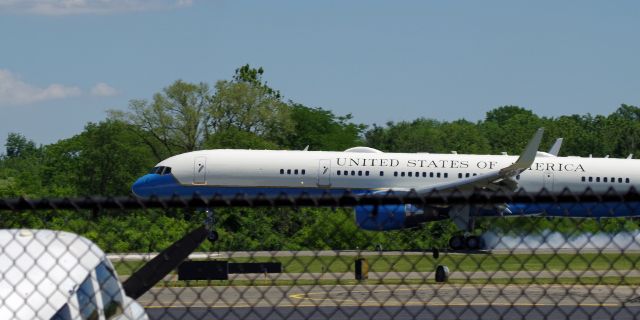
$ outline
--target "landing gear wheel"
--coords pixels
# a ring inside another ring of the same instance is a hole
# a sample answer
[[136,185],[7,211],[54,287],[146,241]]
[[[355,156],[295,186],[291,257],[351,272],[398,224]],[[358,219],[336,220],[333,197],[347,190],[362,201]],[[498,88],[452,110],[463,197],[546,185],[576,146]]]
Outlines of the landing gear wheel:
[[450,248],[454,250],[461,250],[465,248],[466,242],[465,244],[465,239],[463,236],[459,235],[458,235],[450,238],[449,243]]
[[466,245],[469,250],[476,250],[480,249],[481,245],[481,241],[480,237],[476,236],[470,236],[466,238]]
[[207,236],[207,239],[211,242],[213,243],[217,241],[219,237],[219,235],[217,231],[210,231]]

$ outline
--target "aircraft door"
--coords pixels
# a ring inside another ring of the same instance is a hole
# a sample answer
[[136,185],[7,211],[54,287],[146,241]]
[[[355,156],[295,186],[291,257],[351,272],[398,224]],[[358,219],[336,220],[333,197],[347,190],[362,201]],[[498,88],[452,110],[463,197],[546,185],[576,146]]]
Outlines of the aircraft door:
[[206,184],[206,157],[202,156],[199,156],[194,159],[194,173],[193,184]]
[[543,187],[548,191],[553,191],[554,181],[554,173],[551,171],[545,171],[543,174]]
[[318,176],[317,185],[327,187],[331,185],[331,161],[328,159],[321,159],[320,161],[319,159],[318,172]]

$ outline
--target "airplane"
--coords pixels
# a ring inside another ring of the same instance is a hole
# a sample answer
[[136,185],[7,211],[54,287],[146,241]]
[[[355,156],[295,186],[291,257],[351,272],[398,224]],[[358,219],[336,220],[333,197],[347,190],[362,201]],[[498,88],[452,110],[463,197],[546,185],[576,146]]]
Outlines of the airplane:
[[[327,193],[338,196],[348,190],[356,194],[367,194],[392,192],[397,195],[413,191],[422,196],[433,191],[448,191],[452,190],[471,191],[477,189],[512,191],[521,190],[537,192],[543,189],[552,194],[558,194],[567,189],[577,193],[587,190],[602,194],[611,190],[621,193],[640,186],[640,162],[632,159],[565,157],[557,156],[563,139],[558,139],[549,152],[538,152],[544,129],[539,128],[519,156],[491,155],[416,153],[387,153],[368,147],[354,147],[341,152],[312,151],[255,150],[222,149],[194,151],[173,156],[157,164],[150,173],[139,178],[132,186],[132,193],[140,198],[182,196],[234,196],[238,194],[276,196],[284,192],[292,196],[297,194],[320,195]],[[451,219],[464,234],[453,236],[449,241],[450,248],[456,250],[476,250],[482,248],[481,239],[471,234],[476,216],[511,216],[525,214],[542,214],[549,216],[593,217],[640,216],[640,208],[601,204],[591,206],[559,203],[552,206],[540,206],[529,204],[508,203],[491,207],[473,207],[469,205],[444,206],[388,205],[363,205],[354,207],[356,222],[361,229],[382,231],[417,227],[430,221]],[[212,227],[209,239],[214,242],[219,235]]]

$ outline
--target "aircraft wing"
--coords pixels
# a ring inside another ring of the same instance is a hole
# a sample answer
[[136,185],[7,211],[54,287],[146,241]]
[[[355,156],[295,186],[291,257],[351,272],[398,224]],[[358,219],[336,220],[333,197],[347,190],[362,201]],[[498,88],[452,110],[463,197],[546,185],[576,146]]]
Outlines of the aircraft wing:
[[540,127],[536,132],[516,162],[508,166],[480,175],[454,181],[432,185],[422,188],[418,188],[414,191],[421,195],[435,190],[441,191],[457,189],[462,191],[471,190],[478,188],[487,188],[492,189],[507,188],[511,191],[517,189],[517,182],[512,178],[531,166],[534,161],[543,135],[544,129]]

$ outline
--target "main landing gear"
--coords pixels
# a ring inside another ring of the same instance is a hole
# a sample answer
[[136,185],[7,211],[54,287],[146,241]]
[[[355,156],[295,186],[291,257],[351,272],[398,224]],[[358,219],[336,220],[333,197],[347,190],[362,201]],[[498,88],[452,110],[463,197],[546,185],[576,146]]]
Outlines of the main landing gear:
[[482,248],[482,242],[480,237],[475,235],[467,236],[461,235],[457,235],[450,238],[449,243],[449,247],[453,250],[478,250]]
[[475,229],[475,217],[470,214],[472,209],[468,204],[464,206],[458,206],[452,207],[449,211],[449,216],[459,229],[463,231],[464,235],[456,235],[450,238],[449,243],[450,250],[478,250],[483,249],[484,245],[483,245],[481,237],[470,234]]
[[215,219],[213,211],[214,210],[206,209],[205,214],[206,212],[205,227],[207,230],[207,238],[211,243],[215,243],[219,238],[219,234],[218,233],[215,229]]

